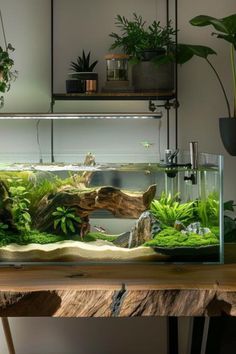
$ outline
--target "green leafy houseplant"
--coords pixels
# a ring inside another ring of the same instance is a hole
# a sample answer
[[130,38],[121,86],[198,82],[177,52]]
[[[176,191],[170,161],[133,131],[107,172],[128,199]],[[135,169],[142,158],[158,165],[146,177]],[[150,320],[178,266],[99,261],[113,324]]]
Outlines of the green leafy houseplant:
[[[212,25],[217,32],[213,32],[212,35],[216,36],[217,38],[225,40],[230,46],[230,61],[232,73],[233,83],[233,92],[234,102],[233,117],[236,117],[236,66],[235,62],[236,40],[236,14],[234,14],[229,16],[219,19],[209,16],[201,15],[193,18],[190,23],[194,26],[202,27]],[[229,101],[222,83],[216,70],[210,62],[208,62],[216,75],[224,94],[227,106],[228,116],[231,117],[231,111]]]
[[83,72],[93,72],[93,71],[96,66],[98,62],[97,60],[92,63],[90,63],[90,60],[91,52],[90,52],[86,55],[84,51],[83,49],[82,56],[78,56],[78,58],[74,61],[71,62],[70,68],[73,73],[69,73],[74,77],[76,77],[77,74]]
[[[190,22],[193,26],[203,27],[206,26],[211,26],[217,31],[212,33],[212,35],[220,39],[225,41],[229,44],[230,48],[230,65],[232,73],[233,89],[233,115],[231,112],[230,102],[227,95],[225,88],[221,79],[216,69],[213,65],[209,60],[204,52],[204,50],[200,45],[198,48],[198,53],[193,53],[199,56],[205,58],[216,76],[222,90],[225,100],[227,108],[228,116],[227,118],[220,118],[220,130],[221,138],[225,148],[231,156],[236,156],[236,120],[227,119],[232,117],[236,118],[236,65],[235,61],[236,41],[236,14],[231,15],[220,19],[209,16],[203,15],[194,17]],[[191,45],[187,50],[189,51],[189,55],[191,55]]]
[[75,209],[73,208],[67,208],[63,206],[61,207],[57,207],[55,212],[52,213],[52,214],[54,218],[54,230],[59,229],[59,231],[61,231],[66,235],[69,233],[75,234],[76,233],[76,229],[78,226],[78,224],[81,224],[81,218],[75,215]]
[[125,16],[117,15],[115,19],[116,20],[115,24],[120,30],[120,34],[112,32],[109,36],[115,40],[109,49],[121,48],[124,53],[130,56],[130,60],[132,63],[136,63],[144,59],[144,55],[145,51],[149,51],[154,52],[154,58],[160,62],[168,62],[173,60],[173,55],[167,54],[167,50],[170,50],[174,45],[174,36],[176,32],[172,27],[170,21],[166,26],[162,27],[159,21],[154,21],[149,25],[147,25],[143,18],[135,13],[133,13],[133,20],[128,20]]
[[[10,54],[15,50],[10,43],[7,43],[5,32],[2,15],[1,10],[0,11],[0,19],[3,35],[5,48],[4,49],[1,45],[0,48],[0,92],[3,93],[8,92],[11,86],[11,82],[15,80],[18,76],[18,72],[15,70],[13,70],[14,62],[14,60],[12,59]],[[3,107],[4,103],[4,98],[2,95],[0,98],[0,108]]]
[[[96,66],[98,62],[97,60],[93,62],[90,61],[91,57],[91,51],[86,55],[83,49],[82,55],[77,57],[76,61],[72,61],[70,65],[70,69],[69,76],[72,78],[66,81],[67,93],[86,93],[84,92],[91,93],[97,91],[97,86],[98,74],[93,72],[93,71]],[[87,87],[87,81],[90,82],[90,87]]]

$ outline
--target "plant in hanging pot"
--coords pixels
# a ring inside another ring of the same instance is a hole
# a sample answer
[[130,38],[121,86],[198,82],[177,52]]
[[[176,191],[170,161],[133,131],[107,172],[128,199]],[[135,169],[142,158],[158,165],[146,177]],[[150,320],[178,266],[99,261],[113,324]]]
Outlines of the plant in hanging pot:
[[76,62],[72,61],[70,67],[71,71],[68,75],[72,78],[66,81],[66,87],[67,93],[93,93],[97,91],[98,87],[98,74],[93,72],[94,69],[98,62],[97,60],[92,63],[90,61],[91,51],[86,55],[83,49],[82,56],[78,56]]
[[160,22],[154,21],[149,25],[147,25],[143,18],[135,13],[133,13],[133,19],[129,20],[125,17],[117,14],[115,24],[120,30],[120,34],[112,32],[110,36],[114,41],[110,48],[112,50],[117,48],[121,48],[123,53],[128,54],[132,65],[132,70],[133,82],[135,89],[143,91],[148,90],[154,90],[163,89],[172,90],[174,87],[174,74],[173,65],[175,54],[174,55],[175,42],[174,37],[176,32],[172,27],[170,21],[165,27],[161,26]]
[[[0,92],[2,93],[6,93],[10,89],[12,81],[13,81],[17,78],[18,74],[17,70],[13,70],[14,62],[14,61],[11,57],[11,53],[15,50],[10,43],[7,43],[3,21],[1,10],[0,11],[0,18],[5,48],[4,49],[1,45],[0,48]],[[4,104],[4,98],[2,95],[0,98],[0,108],[2,108]]]
[[201,27],[206,26],[213,26],[216,31],[211,34],[218,38],[224,40],[229,44],[230,48],[230,63],[232,73],[233,85],[233,98],[234,102],[233,113],[231,113],[230,103],[223,84],[219,75],[217,71],[210,61],[206,60],[213,70],[218,80],[220,85],[226,102],[228,117],[222,118],[221,117],[219,121],[221,138],[225,148],[230,155],[236,156],[236,54],[235,56],[236,48],[236,14],[235,14],[219,19],[213,17],[202,15],[193,18],[190,22],[192,25]]

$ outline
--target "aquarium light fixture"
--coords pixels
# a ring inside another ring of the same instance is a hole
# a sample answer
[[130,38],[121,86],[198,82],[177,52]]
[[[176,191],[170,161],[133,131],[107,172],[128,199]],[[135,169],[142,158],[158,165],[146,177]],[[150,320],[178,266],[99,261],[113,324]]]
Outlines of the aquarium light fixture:
[[26,113],[18,114],[14,113],[0,114],[0,120],[10,119],[22,119],[26,120],[39,119],[45,120],[50,119],[48,120],[79,119],[158,119],[162,118],[162,111],[158,112],[148,112],[142,113],[134,112],[136,113],[131,112],[123,113],[77,113],[70,114],[64,113],[48,113],[44,114],[34,113]]

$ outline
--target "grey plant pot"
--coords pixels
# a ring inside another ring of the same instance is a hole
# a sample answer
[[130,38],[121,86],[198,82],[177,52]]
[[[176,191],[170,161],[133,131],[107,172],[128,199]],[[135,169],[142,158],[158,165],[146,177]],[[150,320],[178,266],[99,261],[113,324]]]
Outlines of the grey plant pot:
[[174,63],[163,64],[158,66],[151,61],[143,61],[139,63],[132,66],[132,77],[133,85],[136,91],[146,91],[167,90],[174,90]]
[[219,121],[220,133],[223,144],[226,150],[230,155],[235,156],[236,156],[236,118],[220,118]]

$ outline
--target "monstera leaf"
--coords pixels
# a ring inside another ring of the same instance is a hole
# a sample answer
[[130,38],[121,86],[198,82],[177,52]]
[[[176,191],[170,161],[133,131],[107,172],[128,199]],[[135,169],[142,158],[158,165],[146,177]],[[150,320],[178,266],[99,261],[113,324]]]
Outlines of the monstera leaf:
[[204,15],[200,15],[193,18],[190,22],[192,25],[202,27],[212,25],[218,32],[212,34],[217,36],[218,38],[223,39],[229,42],[234,45],[235,51],[236,49],[236,14],[235,14],[219,19],[209,16]]

